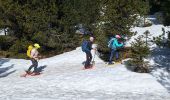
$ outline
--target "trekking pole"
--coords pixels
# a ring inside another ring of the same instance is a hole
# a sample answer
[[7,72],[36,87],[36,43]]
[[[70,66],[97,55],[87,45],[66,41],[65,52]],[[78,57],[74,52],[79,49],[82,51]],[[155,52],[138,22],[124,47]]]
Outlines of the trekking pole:
[[95,65],[95,61],[94,61],[96,53],[96,51],[95,49],[94,56],[92,62],[93,67]]

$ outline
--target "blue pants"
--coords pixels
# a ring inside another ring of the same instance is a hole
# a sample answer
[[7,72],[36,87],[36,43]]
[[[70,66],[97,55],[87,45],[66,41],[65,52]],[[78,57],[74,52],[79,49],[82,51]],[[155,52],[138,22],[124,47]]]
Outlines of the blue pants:
[[119,52],[117,50],[113,49],[111,49],[110,57],[109,62],[110,63],[112,63],[112,60],[115,54],[117,60],[119,57]]
[[92,59],[92,55],[91,52],[85,52],[86,54],[86,60],[84,68],[85,67],[86,68],[90,67],[90,63]]

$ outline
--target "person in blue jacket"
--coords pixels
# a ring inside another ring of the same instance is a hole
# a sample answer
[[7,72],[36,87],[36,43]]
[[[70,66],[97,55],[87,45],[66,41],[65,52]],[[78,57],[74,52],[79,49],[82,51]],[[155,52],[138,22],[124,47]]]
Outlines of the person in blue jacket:
[[83,41],[82,46],[82,51],[86,53],[86,61],[84,67],[86,69],[93,67],[90,63],[91,63],[92,57],[91,51],[92,49],[95,50],[95,48],[92,48],[92,45],[94,41],[94,37],[91,36],[89,39],[89,41],[86,41],[88,40]]
[[115,35],[115,37],[111,38],[108,44],[108,47],[111,48],[110,58],[109,59],[109,63],[107,64],[113,64],[112,60],[114,55],[116,55],[116,59],[120,58],[119,57],[119,54],[117,50],[117,48],[123,47],[123,43],[118,43],[118,39],[122,38],[121,37],[120,35]]

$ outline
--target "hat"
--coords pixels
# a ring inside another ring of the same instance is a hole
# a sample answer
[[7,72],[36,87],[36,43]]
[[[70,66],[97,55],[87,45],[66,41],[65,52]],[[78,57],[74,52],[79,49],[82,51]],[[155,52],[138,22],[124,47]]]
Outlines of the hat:
[[35,42],[34,47],[38,49],[39,47],[40,49],[40,45],[36,43]]
[[121,36],[119,35],[114,36],[117,38],[121,38]]

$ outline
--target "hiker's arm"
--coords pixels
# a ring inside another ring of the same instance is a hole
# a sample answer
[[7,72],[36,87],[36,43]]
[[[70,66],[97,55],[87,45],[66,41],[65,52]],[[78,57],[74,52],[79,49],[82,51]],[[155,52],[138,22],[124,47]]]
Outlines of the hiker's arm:
[[94,47],[91,49],[96,51],[97,49],[98,48]]
[[86,48],[87,53],[88,52],[90,52],[92,51]]
[[33,48],[31,51],[30,57],[35,59],[34,56],[35,50]]
[[90,50],[92,50],[96,51],[97,49],[98,48],[92,45]]
[[42,59],[42,55],[38,55],[38,59]]
[[113,41],[115,42],[116,47],[122,47],[123,45],[123,43],[121,43],[119,44],[117,40]]
[[42,58],[42,56],[38,53],[40,52],[36,51],[37,57],[36,55],[36,60],[38,60]]

